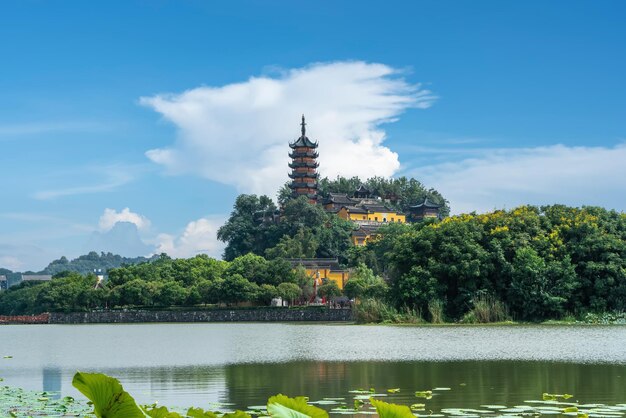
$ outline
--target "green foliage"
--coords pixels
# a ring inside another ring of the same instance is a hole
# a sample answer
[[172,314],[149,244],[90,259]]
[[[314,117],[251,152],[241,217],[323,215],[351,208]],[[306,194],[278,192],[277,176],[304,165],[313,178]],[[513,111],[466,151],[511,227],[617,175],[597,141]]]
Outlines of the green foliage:
[[367,298],[360,301],[352,307],[356,321],[360,323],[413,323],[415,324],[424,322],[419,311],[405,307],[398,309],[392,305],[381,300]]
[[292,302],[297,299],[302,295],[302,289],[297,285],[293,283],[281,283],[277,288],[278,295],[284,300],[288,300]]
[[77,258],[70,261],[65,256],[53,261],[40,273],[55,275],[64,272],[73,272],[85,275],[94,272],[94,270],[101,270],[105,272],[112,268],[117,268],[126,265],[131,265],[148,262],[155,259],[157,256],[150,258],[143,257],[129,258],[113,254],[109,252],[107,253],[102,252],[99,254],[96,252],[92,251],[85,255],[82,255]]
[[[476,301],[483,295],[490,295],[503,305],[489,307],[501,312],[495,316],[502,319],[505,304],[513,318],[525,320],[540,320],[561,317],[571,313],[579,317],[587,312],[622,311],[626,309],[626,215],[595,207],[579,209],[556,205],[541,208],[522,207],[509,211],[497,211],[483,215],[469,214],[447,218],[440,222],[417,224],[399,228],[366,247],[384,267],[390,279],[390,299],[397,305],[430,312],[429,304],[438,299],[444,307],[443,316],[452,320],[458,320],[471,311],[476,315]],[[357,254],[362,259],[368,259],[364,254]]]
[[439,300],[435,299],[428,303],[428,310],[430,317],[431,323],[436,324],[440,324],[444,322],[443,311],[443,303]]
[[312,293],[311,281],[298,270],[294,270],[289,262],[282,259],[268,260],[253,254],[246,254],[230,262],[220,261],[201,255],[187,259],[173,259],[163,254],[152,262],[110,269],[108,281],[96,289],[97,278],[93,274],[83,275],[67,272],[56,275],[51,281],[42,283],[26,282],[0,293],[0,314],[14,315],[46,312],[68,312],[112,308],[154,308],[216,304],[236,305],[242,303],[255,303],[267,305],[280,293],[276,287],[283,283],[289,283],[289,300],[298,300],[303,293],[308,298]]
[[318,294],[323,297],[327,299],[331,299],[335,297],[341,296],[342,293],[338,285],[335,281],[329,280],[324,283],[318,287]]
[[378,400],[374,398],[370,398],[371,404],[375,407],[378,414],[380,418],[413,418],[415,417],[409,407],[405,405],[401,405],[393,404]]
[[87,373],[77,372],[74,376],[72,383],[74,387],[78,390],[92,402],[94,407],[94,414],[99,418],[143,418],[146,416],[135,402],[131,395],[126,392],[118,380],[103,374]]
[[363,183],[373,194],[386,200],[396,209],[402,212],[408,212],[409,206],[422,202],[427,196],[430,200],[444,204],[441,213],[444,217],[449,214],[449,208],[448,203],[439,192],[433,189],[427,189],[417,179],[404,177],[394,178],[373,177],[363,181],[357,177],[348,178],[338,177],[334,180],[324,178],[320,180],[319,191],[322,196],[326,197],[330,193],[345,193],[350,196]]
[[305,397],[290,398],[284,395],[280,394],[271,397],[268,399],[267,408],[268,414],[273,418],[328,418],[328,413],[324,410],[315,406],[309,405]]
[[510,320],[508,309],[505,304],[490,295],[480,294],[472,301],[474,307],[464,315],[461,322],[466,323],[485,323],[502,322]]
[[350,279],[346,284],[344,288],[345,295],[351,298],[372,298],[384,300],[388,295],[388,286],[382,277],[375,275],[374,272],[363,263],[359,263],[351,272]]
[[[240,410],[225,413],[209,411],[192,407],[183,413],[168,410],[166,406],[138,406],[132,396],[125,391],[118,380],[102,374],[90,374],[77,372],[73,380],[73,385],[91,401],[87,402],[67,396],[58,400],[52,399],[47,392],[31,392],[8,386],[0,386],[0,415],[13,417],[22,416],[93,416],[105,418],[127,417],[178,418],[252,418],[249,414]],[[453,416],[497,415],[503,412],[511,412],[515,415],[525,415],[562,414],[583,417],[595,415],[619,416],[626,408],[625,404],[610,405],[595,403],[580,404],[576,401],[570,399],[575,395],[543,393],[540,400],[525,400],[528,405],[509,408],[505,405],[482,405],[480,409],[443,408],[439,411],[430,411],[428,415]],[[256,410],[253,415],[274,418],[329,418],[328,412],[311,404],[338,404],[326,398],[322,401],[311,402],[305,397],[290,398],[280,394],[269,398],[266,406],[267,414]],[[415,416],[411,410],[421,413],[426,407],[426,403],[416,403],[409,406],[389,403],[375,399],[375,388],[351,390],[350,394],[358,394],[353,403],[354,409],[348,407],[342,402],[330,412],[341,414],[359,414],[368,413],[363,395],[370,395],[369,403],[374,407],[380,418],[411,418]],[[427,400],[433,399],[433,391],[450,390],[449,387],[414,392],[416,397]],[[403,391],[399,388],[386,389],[392,396]]]
[[236,200],[233,211],[227,223],[220,227],[217,234],[218,239],[227,243],[224,254],[224,259],[229,261],[251,252],[261,255],[277,241],[281,236],[273,223],[267,223],[261,222],[267,214],[272,216],[277,208],[270,198],[264,195],[259,197],[255,195],[249,195],[241,194]]

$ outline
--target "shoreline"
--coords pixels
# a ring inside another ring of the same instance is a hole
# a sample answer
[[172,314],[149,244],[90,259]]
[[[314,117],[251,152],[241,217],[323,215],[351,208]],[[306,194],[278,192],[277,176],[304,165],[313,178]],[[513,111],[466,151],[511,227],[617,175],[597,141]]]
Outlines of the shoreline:
[[626,326],[625,322],[597,322],[550,320],[539,322],[525,322],[511,321],[480,323],[470,323],[448,322],[438,323],[418,322],[358,322],[350,309],[330,309],[322,307],[308,308],[288,308],[264,307],[262,308],[209,309],[197,310],[137,310],[78,312],[62,313],[54,312],[35,315],[20,315],[14,316],[0,315],[0,325],[48,325],[109,324],[195,323],[230,323],[234,322],[249,323],[332,323],[349,325],[372,326],[418,327],[430,328],[435,327],[515,327],[532,326],[553,327]]

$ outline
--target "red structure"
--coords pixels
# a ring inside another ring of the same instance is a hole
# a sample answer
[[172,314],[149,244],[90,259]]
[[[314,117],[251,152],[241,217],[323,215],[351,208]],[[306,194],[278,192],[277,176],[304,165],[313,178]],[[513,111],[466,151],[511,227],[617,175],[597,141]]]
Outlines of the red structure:
[[316,160],[318,156],[316,150],[318,146],[317,142],[312,142],[306,135],[306,126],[304,114],[302,115],[301,132],[301,136],[295,141],[289,144],[292,151],[288,156],[293,159],[289,166],[293,171],[288,175],[292,180],[290,187],[294,197],[307,196],[310,203],[317,203],[318,180],[319,176],[316,170],[319,165]]

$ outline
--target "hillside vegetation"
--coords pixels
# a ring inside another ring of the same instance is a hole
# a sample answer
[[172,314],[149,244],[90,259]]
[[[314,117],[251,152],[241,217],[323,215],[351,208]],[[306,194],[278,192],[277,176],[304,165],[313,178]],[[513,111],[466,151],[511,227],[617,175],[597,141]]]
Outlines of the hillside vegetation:
[[[215,260],[203,255],[188,259],[171,259],[164,254],[151,262],[111,269],[108,281],[102,289],[94,289],[95,276],[72,273],[61,274],[49,283],[20,285],[0,294],[0,314],[14,314],[124,307],[195,306],[210,304],[236,305],[241,303],[267,305],[273,297],[280,296],[293,302],[309,300],[313,293],[312,282],[301,269],[292,269],[284,256],[318,254],[320,246],[331,255],[334,248],[341,248],[346,265],[354,271],[343,292],[356,300],[371,321],[421,317],[432,322],[449,321],[486,322],[510,318],[527,321],[580,317],[588,313],[618,312],[626,310],[626,214],[595,207],[573,208],[560,205],[541,207],[524,206],[508,211],[453,216],[437,222],[384,226],[382,237],[365,247],[332,247],[338,236],[345,239],[348,226],[309,205],[301,206],[299,200],[293,200],[293,219],[279,228],[290,228],[275,247],[264,249],[266,258],[249,252],[226,261]],[[321,293],[330,297],[339,293],[331,283],[319,288]],[[249,235],[240,245],[262,245]],[[314,228],[330,225],[322,233]]]

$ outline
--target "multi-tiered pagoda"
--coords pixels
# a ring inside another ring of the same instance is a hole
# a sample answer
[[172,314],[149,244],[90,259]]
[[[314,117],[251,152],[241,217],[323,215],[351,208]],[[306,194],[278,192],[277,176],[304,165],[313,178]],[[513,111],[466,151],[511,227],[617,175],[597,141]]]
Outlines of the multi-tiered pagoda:
[[312,142],[306,135],[306,125],[304,116],[303,114],[301,126],[301,136],[295,141],[289,144],[292,151],[288,156],[293,159],[289,166],[293,171],[288,175],[292,180],[290,187],[294,197],[307,196],[310,203],[317,203],[318,179],[319,176],[316,171],[318,164],[316,160],[318,156],[316,150],[318,146],[317,142]]

